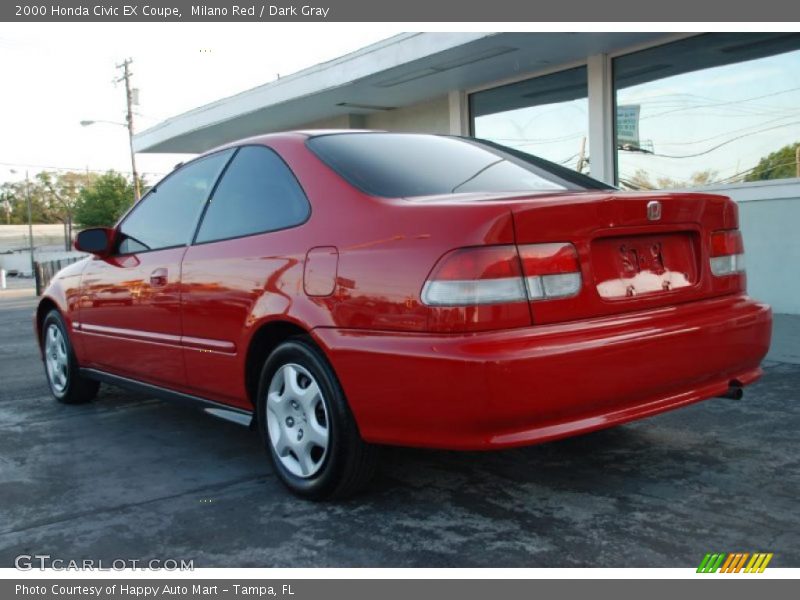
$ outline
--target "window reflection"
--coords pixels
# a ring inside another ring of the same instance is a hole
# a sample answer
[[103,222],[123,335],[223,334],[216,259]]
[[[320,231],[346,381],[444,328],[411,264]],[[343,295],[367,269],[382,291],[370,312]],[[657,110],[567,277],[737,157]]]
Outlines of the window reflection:
[[588,173],[588,112],[586,67],[580,67],[483,91],[470,95],[470,106],[473,123],[473,132],[476,137],[487,139],[548,160],[584,173]]
[[800,136],[800,34],[705,34],[621,57],[614,61],[617,113],[617,169],[620,186],[631,189],[667,189],[795,177],[800,176],[797,153]]

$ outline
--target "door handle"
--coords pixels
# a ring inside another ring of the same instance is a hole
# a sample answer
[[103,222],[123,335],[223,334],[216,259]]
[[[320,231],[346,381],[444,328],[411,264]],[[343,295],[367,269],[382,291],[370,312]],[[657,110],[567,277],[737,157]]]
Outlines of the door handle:
[[153,287],[162,287],[167,285],[168,281],[168,270],[165,268],[158,268],[153,270],[150,276],[150,285]]

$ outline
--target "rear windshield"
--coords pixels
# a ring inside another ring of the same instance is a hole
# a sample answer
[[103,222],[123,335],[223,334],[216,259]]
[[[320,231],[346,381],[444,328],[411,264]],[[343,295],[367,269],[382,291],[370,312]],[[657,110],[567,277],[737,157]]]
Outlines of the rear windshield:
[[311,137],[306,144],[322,160],[349,182],[367,194],[390,198],[412,197],[473,192],[499,193],[510,192],[584,191],[610,188],[604,184],[559,165],[503,146],[482,140],[421,134],[375,133],[338,133]]

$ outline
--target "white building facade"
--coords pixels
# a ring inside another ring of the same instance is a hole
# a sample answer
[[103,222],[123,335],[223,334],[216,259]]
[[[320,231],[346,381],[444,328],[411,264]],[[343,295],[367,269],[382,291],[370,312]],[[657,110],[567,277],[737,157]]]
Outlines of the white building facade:
[[202,152],[220,144],[248,136],[289,129],[360,128],[476,136],[514,147],[569,167],[625,189],[699,189],[729,194],[739,205],[747,257],[750,294],[771,303],[776,312],[800,315],[800,33],[763,33],[666,34],[617,32],[613,33],[416,33],[399,35],[334,60],[175,117],[135,136],[137,152]]

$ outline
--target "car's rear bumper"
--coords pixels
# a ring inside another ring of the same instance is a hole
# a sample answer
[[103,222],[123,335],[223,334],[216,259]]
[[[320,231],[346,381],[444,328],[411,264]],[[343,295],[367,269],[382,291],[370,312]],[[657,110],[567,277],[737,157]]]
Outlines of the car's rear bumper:
[[314,333],[328,355],[343,386],[364,438],[377,443],[458,449],[487,449],[538,443],[628,422],[725,393],[732,381],[745,386],[761,376],[760,363],[768,350],[771,334],[771,308],[742,295],[737,295],[617,316],[494,332],[459,335],[410,334],[317,328]]

